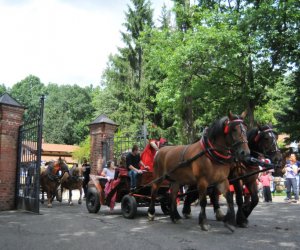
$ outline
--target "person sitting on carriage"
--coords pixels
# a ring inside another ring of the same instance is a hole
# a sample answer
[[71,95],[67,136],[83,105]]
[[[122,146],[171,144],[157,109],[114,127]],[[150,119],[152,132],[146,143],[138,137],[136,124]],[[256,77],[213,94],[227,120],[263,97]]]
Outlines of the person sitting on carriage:
[[101,173],[101,176],[106,178],[109,181],[115,178],[115,166],[113,161],[109,161],[107,162],[107,166],[105,169],[104,167]]
[[142,174],[143,172],[140,166],[141,165],[145,170],[148,169],[148,165],[147,167],[141,160],[139,152],[139,149],[137,145],[134,145],[132,148],[132,152],[129,153],[126,157],[126,164],[128,171],[128,175],[130,178],[131,185],[130,186],[131,190],[134,190],[136,187],[137,180],[138,174]]

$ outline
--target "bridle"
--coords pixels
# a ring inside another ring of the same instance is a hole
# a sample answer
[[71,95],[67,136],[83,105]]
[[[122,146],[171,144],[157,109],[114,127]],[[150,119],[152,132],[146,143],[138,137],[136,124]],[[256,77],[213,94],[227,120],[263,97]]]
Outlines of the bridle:
[[[225,123],[224,132],[225,136],[229,136],[232,142],[231,146],[227,148],[231,151],[234,152],[238,146],[239,147],[242,144],[247,143],[248,145],[247,134],[245,127],[247,127],[243,120],[238,118],[239,119],[229,120],[229,119],[225,121]],[[241,133],[238,139],[239,140],[235,140],[231,132],[229,131],[233,128],[237,126],[241,127],[240,128]]]
[[[273,129],[268,126],[268,127],[263,130],[259,130],[257,134],[254,139],[254,141],[261,150],[261,151],[265,157],[270,158],[280,151],[278,146],[276,137],[276,133]],[[260,143],[262,138],[264,134],[268,134],[271,138],[272,139],[272,143],[267,150],[264,146],[263,148]]]
[[[248,137],[247,136],[247,135],[244,122],[242,119],[237,118],[232,120],[227,119],[225,122],[224,131],[225,136],[229,136],[229,137],[232,142],[231,146],[225,145],[227,146],[217,144],[212,142],[208,136],[206,130],[201,140],[200,141],[200,145],[203,150],[205,150],[205,154],[212,160],[216,161],[222,164],[230,162],[232,162],[232,160],[236,160],[237,157],[232,157],[236,155],[236,148],[240,146],[241,144],[248,143],[247,139],[243,139]],[[231,132],[232,128],[236,126],[240,127],[241,134],[237,140],[234,138]]]

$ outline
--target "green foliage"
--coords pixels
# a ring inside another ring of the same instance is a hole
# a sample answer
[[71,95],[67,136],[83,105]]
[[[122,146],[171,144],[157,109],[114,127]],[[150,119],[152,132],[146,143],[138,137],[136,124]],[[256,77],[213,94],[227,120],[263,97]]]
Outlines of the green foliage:
[[0,96],[6,92],[7,92],[6,88],[4,84],[3,84],[1,85],[0,86]]
[[45,93],[45,87],[43,83],[41,83],[39,78],[35,76],[31,75],[29,75],[29,76],[14,85],[10,91],[11,96],[17,100],[18,102],[26,107],[25,120],[29,119],[29,120],[35,117],[40,111],[40,99],[41,95]]
[[90,157],[90,137],[89,135],[86,139],[79,144],[79,149],[74,151],[72,155],[72,157],[78,161],[79,162],[83,162],[84,158],[85,159],[89,161]]
[[94,110],[92,107],[92,96],[91,98],[92,89],[88,88],[82,88],[76,85],[71,86],[69,85],[65,85],[59,86],[55,84],[49,84],[47,88],[47,93],[45,105],[45,114],[44,137],[47,142],[69,144],[78,144],[88,135],[89,131],[87,126],[91,121],[93,116]]

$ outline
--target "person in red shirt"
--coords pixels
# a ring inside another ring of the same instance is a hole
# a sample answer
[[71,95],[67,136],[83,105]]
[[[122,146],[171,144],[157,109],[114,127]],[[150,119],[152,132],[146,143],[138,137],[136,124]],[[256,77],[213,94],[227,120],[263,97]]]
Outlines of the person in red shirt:
[[272,177],[270,173],[268,172],[263,172],[263,174],[261,175],[259,179],[262,184],[263,188],[264,201],[267,202],[272,202],[272,197],[270,187],[270,182],[272,181]]

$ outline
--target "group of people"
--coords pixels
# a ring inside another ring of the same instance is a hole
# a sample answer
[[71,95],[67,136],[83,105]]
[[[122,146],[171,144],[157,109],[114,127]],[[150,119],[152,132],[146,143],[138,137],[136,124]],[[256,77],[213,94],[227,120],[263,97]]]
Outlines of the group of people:
[[[131,151],[126,156],[126,162],[123,163],[128,171],[128,175],[130,178],[130,186],[132,192],[136,187],[138,175],[143,173],[144,171],[148,171],[152,172],[153,170],[154,157],[159,148],[167,143],[167,141],[164,137],[159,139],[150,139],[144,150],[140,153],[138,145],[133,145]],[[115,172],[116,167],[113,161],[108,161],[105,168],[103,168],[99,174],[102,178],[106,179],[108,183],[116,177],[116,170]],[[90,166],[85,159],[83,165],[83,173],[84,179],[83,183],[84,195],[85,197],[87,193],[87,187],[89,180]]]
[[[293,202],[298,203],[299,201],[299,185],[300,165],[300,161],[297,161],[297,159],[295,153],[293,153],[288,156],[286,160],[286,164],[283,170],[285,181],[286,193],[287,197],[284,199],[289,202],[293,201]],[[261,192],[262,190],[264,201],[267,202],[272,202],[272,197],[271,193],[275,191],[274,178],[272,175],[272,170],[261,173],[257,181],[258,186],[259,188],[259,192]],[[294,195],[294,200],[292,198],[292,192]]]

